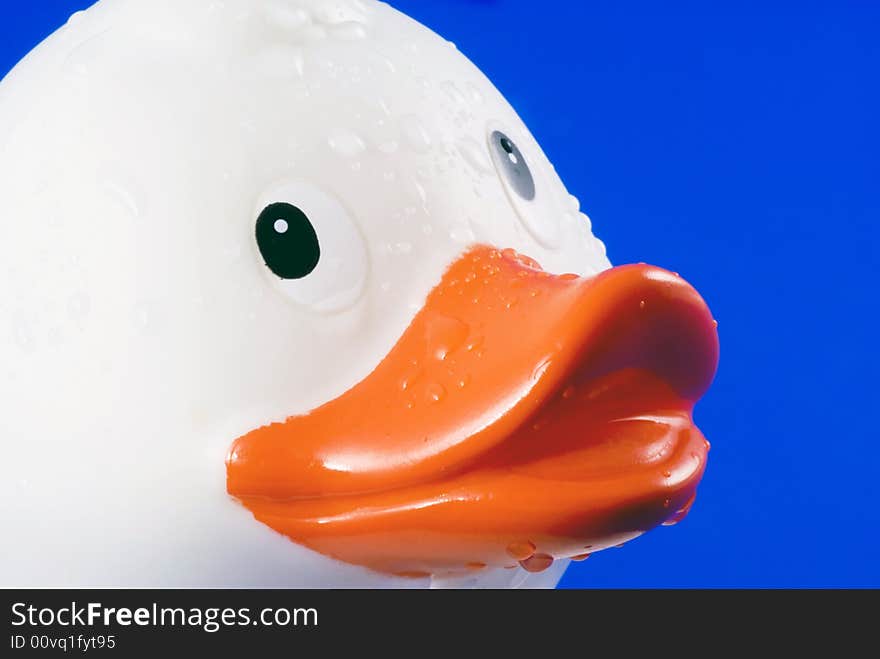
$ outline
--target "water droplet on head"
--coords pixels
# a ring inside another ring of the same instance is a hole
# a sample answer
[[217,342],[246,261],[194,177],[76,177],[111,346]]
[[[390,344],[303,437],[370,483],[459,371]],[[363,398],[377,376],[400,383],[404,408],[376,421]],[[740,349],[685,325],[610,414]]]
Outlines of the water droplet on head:
[[28,322],[22,320],[15,323],[14,332],[16,343],[22,351],[31,351],[34,347],[35,342],[34,339],[33,332]]
[[[304,27],[311,22],[311,18],[307,12],[301,8],[295,8],[276,3],[269,3],[264,6],[263,10],[267,20],[276,27],[282,30],[289,31],[296,31]],[[222,5],[221,3],[214,3]]]
[[453,241],[462,244],[470,244],[476,240],[476,236],[470,226],[464,225],[456,225],[450,231],[450,236]]
[[468,83],[465,85],[465,89],[472,102],[476,104],[482,104],[484,100],[483,96],[477,86],[472,83]]
[[291,77],[303,77],[305,70],[305,60],[300,47],[287,44],[271,44],[256,52],[252,58],[254,72],[261,76],[270,75],[278,78]]
[[459,108],[463,108],[468,107],[469,103],[465,96],[454,82],[450,80],[448,80],[441,83],[440,88],[443,93]]
[[329,145],[334,152],[346,157],[353,157],[362,153],[366,150],[366,146],[363,140],[357,135],[349,131],[342,131],[331,136],[328,140]]
[[49,345],[54,347],[60,345],[63,341],[63,336],[62,332],[60,328],[56,326],[51,328],[48,333],[48,339]]
[[140,328],[145,329],[151,324],[151,313],[148,305],[144,303],[138,305],[135,311],[135,318],[137,323]]
[[300,30],[300,35],[305,42],[311,42],[322,41],[326,39],[328,35],[327,30],[325,27],[318,25],[309,25]]
[[366,28],[360,23],[353,21],[348,21],[333,26],[329,29],[331,37],[345,41],[355,41],[367,38]]
[[112,198],[125,208],[132,217],[140,217],[142,210],[142,195],[133,184],[110,178],[104,181],[105,188]]
[[401,120],[401,128],[402,134],[405,140],[410,147],[417,152],[422,153],[426,152],[430,149],[432,142],[431,138],[427,130],[417,116],[411,114],[404,116]]
[[402,255],[410,253],[414,246],[408,242],[399,242],[397,243],[388,243],[384,246],[387,253],[391,255]]
[[313,9],[315,20],[328,25],[336,25],[351,21],[361,23],[365,22],[367,10],[366,6],[359,0],[350,0],[347,2],[323,2]]
[[77,319],[83,318],[88,315],[91,306],[90,299],[86,293],[78,293],[71,298],[68,305],[68,311],[71,317]]
[[475,169],[479,173],[491,173],[493,169],[488,152],[486,147],[471,137],[466,137],[458,143],[458,150],[465,162]]

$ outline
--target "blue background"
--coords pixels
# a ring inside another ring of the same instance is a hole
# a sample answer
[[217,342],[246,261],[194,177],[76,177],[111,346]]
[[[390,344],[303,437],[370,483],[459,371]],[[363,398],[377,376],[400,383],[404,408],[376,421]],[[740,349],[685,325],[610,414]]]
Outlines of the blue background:
[[[866,0],[791,4],[755,3],[586,3],[564,0],[394,0],[390,3],[446,36],[482,68],[516,107],[587,212],[614,263],[648,261],[680,272],[702,292],[720,322],[722,361],[716,384],[697,410],[697,420],[714,447],[693,513],[678,527],[657,529],[622,549],[608,550],[568,570],[563,586],[880,586],[880,439],[872,410],[878,399],[877,258],[880,215],[880,4]],[[88,0],[5,1],[0,18],[0,69],[3,73]]]

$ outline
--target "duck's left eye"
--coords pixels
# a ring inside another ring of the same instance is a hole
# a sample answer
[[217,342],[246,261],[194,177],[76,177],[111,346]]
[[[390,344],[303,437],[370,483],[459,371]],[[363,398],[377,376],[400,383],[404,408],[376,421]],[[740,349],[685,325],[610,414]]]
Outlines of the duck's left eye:
[[497,130],[490,133],[490,146],[493,159],[500,174],[512,191],[522,199],[526,201],[534,200],[536,193],[535,182],[531,171],[525,158],[515,142],[505,134]]
[[321,253],[319,240],[311,221],[301,209],[289,203],[278,202],[268,205],[259,216],[256,226],[256,237],[260,251],[267,266],[274,274],[283,279],[300,279],[312,273],[318,264]]
[[[538,168],[532,169],[521,147],[508,132],[503,132],[490,127],[488,135],[488,144],[491,157],[509,199],[524,227],[538,243],[547,248],[555,248],[559,246],[560,238],[560,227],[555,210],[552,206],[553,196],[541,191],[547,189],[542,172],[543,166],[540,159],[534,158],[531,165],[538,163]],[[535,155],[535,147],[525,149]]]

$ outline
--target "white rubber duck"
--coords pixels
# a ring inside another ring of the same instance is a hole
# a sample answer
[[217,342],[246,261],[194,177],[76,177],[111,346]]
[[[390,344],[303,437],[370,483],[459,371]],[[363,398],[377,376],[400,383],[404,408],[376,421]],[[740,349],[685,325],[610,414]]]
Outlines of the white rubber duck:
[[[651,482],[615,499],[615,454],[593,446],[584,474],[563,475],[551,449],[513,464],[502,448],[522,424],[543,425],[543,411],[579,387],[595,400],[608,388],[642,401],[672,396],[692,403],[711,381],[718,352],[709,314],[692,289],[668,272],[636,266],[616,276],[590,224],[519,117],[489,81],[450,43],[382,2],[359,0],[103,0],[71,20],[24,59],[0,84],[0,513],[3,529],[0,586],[554,586],[570,558],[619,543],[687,510],[705,462],[705,448],[683,402],[672,421],[650,409],[615,416],[615,426],[598,411],[579,426],[676,429],[648,441],[630,462],[651,464]],[[467,506],[504,498],[481,473],[523,473],[522,464],[532,465],[526,476],[562,497],[558,511],[603,510],[604,518],[561,517],[517,503],[508,511]],[[664,377],[615,385],[606,379],[640,369]],[[643,354],[659,352],[696,365],[683,370]],[[469,299],[442,310],[458,285]]]

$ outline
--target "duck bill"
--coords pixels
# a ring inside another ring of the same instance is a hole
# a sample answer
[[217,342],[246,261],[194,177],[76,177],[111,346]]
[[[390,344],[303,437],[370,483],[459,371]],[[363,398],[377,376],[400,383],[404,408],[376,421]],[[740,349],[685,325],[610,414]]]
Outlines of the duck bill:
[[708,445],[691,420],[692,407],[713,380],[718,360],[717,332],[709,310],[695,290],[675,274],[647,265],[619,266],[592,278],[545,273],[534,261],[511,251],[478,245],[453,263],[393,349],[369,376],[345,394],[305,415],[255,430],[235,441],[227,460],[227,491],[243,502],[260,521],[300,543],[340,559],[396,574],[419,575],[520,564],[541,570],[558,558],[581,555],[627,540],[656,525],[682,516],[689,506],[705,466]]

